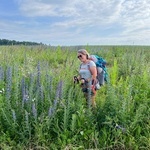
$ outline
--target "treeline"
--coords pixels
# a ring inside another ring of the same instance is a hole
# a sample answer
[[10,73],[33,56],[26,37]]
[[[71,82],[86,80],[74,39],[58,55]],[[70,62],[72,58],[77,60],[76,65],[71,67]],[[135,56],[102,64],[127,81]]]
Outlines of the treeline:
[[23,41],[19,42],[21,41],[10,40],[6,39],[0,39],[0,45],[44,45],[44,44],[40,42],[40,43],[35,42]]

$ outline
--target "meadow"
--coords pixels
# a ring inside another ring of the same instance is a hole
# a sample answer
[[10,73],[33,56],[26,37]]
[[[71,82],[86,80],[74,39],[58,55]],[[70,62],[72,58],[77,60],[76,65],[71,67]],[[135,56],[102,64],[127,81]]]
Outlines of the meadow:
[[[83,46],[54,47],[50,46],[1,46],[0,49],[0,149],[5,150],[54,150],[58,149],[69,150],[82,150],[86,149],[105,150],[150,150],[150,62],[150,46],[91,46],[87,45]],[[87,106],[79,85],[73,83],[73,76],[78,74],[78,70],[80,63],[77,57],[77,50],[81,48],[85,48],[92,54],[96,54],[106,59],[109,76],[109,82],[98,91],[96,99],[97,107],[94,109]]]

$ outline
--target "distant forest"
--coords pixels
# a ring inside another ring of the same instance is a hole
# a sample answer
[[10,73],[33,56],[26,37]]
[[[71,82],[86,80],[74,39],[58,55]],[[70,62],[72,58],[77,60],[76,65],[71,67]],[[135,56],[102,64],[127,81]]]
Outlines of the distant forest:
[[25,41],[20,41],[22,42],[13,40],[4,39],[0,39],[0,45],[45,45],[42,43],[33,42]]

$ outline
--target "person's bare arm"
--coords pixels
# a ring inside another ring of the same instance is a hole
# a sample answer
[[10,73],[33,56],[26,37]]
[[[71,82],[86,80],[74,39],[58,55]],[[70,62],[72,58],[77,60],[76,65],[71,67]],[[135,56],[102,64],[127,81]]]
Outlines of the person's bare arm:
[[96,81],[97,74],[97,70],[95,66],[91,66],[93,67],[90,67],[90,69],[92,76],[92,80]]

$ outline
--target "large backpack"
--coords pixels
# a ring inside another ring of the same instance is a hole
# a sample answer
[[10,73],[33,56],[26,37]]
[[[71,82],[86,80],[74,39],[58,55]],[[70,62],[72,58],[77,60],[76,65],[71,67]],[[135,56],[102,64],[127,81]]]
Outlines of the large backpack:
[[[97,68],[99,67],[103,69],[104,72],[104,80],[105,80],[105,82],[108,82],[108,72],[107,71],[106,63],[107,63],[105,59],[97,55],[91,55],[91,60],[93,60],[95,63]],[[97,58],[95,59],[95,58]],[[97,59],[97,61],[96,60]],[[98,70],[98,69],[97,69]]]

